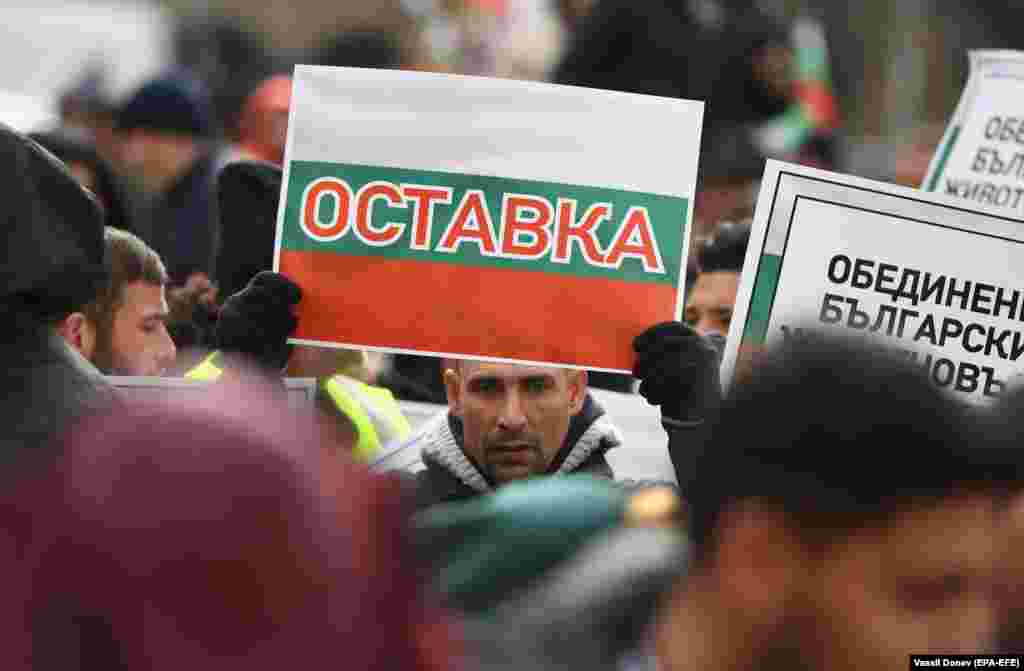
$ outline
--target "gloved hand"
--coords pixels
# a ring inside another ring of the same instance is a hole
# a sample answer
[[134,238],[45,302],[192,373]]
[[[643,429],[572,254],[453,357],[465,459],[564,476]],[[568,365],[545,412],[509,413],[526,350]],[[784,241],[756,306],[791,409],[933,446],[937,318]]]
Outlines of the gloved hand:
[[257,274],[245,288],[229,297],[222,306],[216,328],[217,347],[226,354],[243,354],[253,358],[266,369],[278,371],[287,363],[290,349],[286,342],[297,326],[297,319],[290,309],[301,300],[301,289],[284,275],[268,271],[264,271]]
[[651,327],[635,338],[633,345],[637,355],[633,375],[641,380],[639,392],[650,404],[661,406],[663,423],[690,425],[702,422],[721,400],[719,366],[725,339],[719,334],[703,337],[681,322],[664,322]]

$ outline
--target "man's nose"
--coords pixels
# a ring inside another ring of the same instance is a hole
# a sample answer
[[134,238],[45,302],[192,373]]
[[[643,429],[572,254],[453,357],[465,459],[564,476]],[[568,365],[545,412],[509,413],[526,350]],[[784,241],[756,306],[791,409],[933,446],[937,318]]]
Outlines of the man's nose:
[[172,366],[176,357],[176,347],[166,328],[167,327],[161,327],[161,340],[157,356],[157,361],[160,369],[163,370]]
[[517,432],[523,430],[526,426],[527,422],[520,393],[516,390],[511,390],[504,398],[498,420],[499,427],[504,430],[508,431]]
[[705,317],[701,317],[694,326],[694,330],[701,336],[706,336],[711,333],[718,332],[719,330],[716,324],[711,320]]

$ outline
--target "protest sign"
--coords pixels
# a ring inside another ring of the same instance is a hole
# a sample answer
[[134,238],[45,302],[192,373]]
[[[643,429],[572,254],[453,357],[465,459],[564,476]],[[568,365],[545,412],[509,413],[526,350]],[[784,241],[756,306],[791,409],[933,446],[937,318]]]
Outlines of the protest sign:
[[1024,52],[984,50],[969,52],[970,68],[968,81],[951,121],[931,163],[922,188],[963,199],[971,207],[1024,220],[1024,110],[1019,107],[1024,95]]
[[300,66],[296,67],[274,265],[304,288],[297,331],[291,342],[628,371],[632,364],[631,339],[652,324],[680,316],[703,104],[696,102],[527,82],[399,71]]
[[973,403],[995,399],[1018,370],[1024,350],[1024,231],[1018,220],[967,209],[959,199],[769,160],[760,192],[723,364],[723,382],[729,386],[754,352],[792,338],[812,337],[821,331],[859,334],[900,351],[927,371],[935,384]]

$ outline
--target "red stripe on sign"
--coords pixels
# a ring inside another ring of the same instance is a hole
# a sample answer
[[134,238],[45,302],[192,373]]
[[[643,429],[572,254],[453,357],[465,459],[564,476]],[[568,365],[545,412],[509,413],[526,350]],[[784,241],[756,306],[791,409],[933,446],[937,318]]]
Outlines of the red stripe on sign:
[[452,264],[281,250],[280,271],[303,287],[304,297],[298,309],[299,323],[295,338],[381,347],[559,363],[589,367],[628,370],[633,366],[632,339],[650,325],[673,318],[676,289],[666,284],[643,283],[494,268],[478,268]]

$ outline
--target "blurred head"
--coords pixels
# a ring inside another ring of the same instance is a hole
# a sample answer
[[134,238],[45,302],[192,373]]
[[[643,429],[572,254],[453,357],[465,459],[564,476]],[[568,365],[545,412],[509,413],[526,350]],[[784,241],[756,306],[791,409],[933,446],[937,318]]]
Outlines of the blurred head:
[[107,225],[128,230],[131,224],[121,187],[112,170],[97,150],[95,143],[85,135],[68,130],[40,133],[31,133],[31,138],[64,162],[70,172],[81,185],[95,196],[103,208]]
[[397,68],[403,66],[403,47],[398,35],[391,32],[368,29],[366,30],[354,30],[326,36],[320,43],[311,56],[314,64],[338,67]]
[[149,81],[136,91],[118,111],[116,117],[119,159],[125,172],[141,182],[143,188],[153,193],[162,191],[193,162],[199,150],[199,143],[213,133],[212,113],[205,91],[199,82],[184,75],[170,74]]
[[688,294],[684,317],[685,321],[702,335],[716,332],[726,336],[730,325],[750,232],[749,222],[739,223],[725,222],[719,226],[714,235],[699,248],[697,258],[699,274]]
[[755,145],[749,127],[738,124],[720,124],[706,129],[702,143],[699,169],[700,174],[694,207],[694,241],[713,235],[713,228],[719,221],[738,221],[752,217],[765,164],[765,156]]
[[547,473],[566,438],[571,418],[582,409],[586,394],[586,372],[551,367],[464,361],[456,361],[454,367],[445,371],[444,378],[451,413],[462,421],[463,433],[463,449],[491,481],[498,484]]
[[283,668],[298,658],[324,659],[341,648],[352,668],[440,670],[455,651],[446,617],[433,606],[408,525],[412,505],[399,478],[373,475],[350,460],[340,458],[308,414],[289,408],[278,390],[255,381],[253,373],[243,382],[227,382],[156,401],[137,400],[90,414],[66,437],[59,461],[34,462],[47,472],[23,472],[3,501],[31,513],[32,533],[19,536],[25,550],[0,552],[2,572],[14,581],[0,604],[0,619],[24,625],[11,628],[0,647],[0,668],[16,668],[29,656],[41,668],[109,669],[113,668],[270,670]]
[[[909,653],[967,653],[991,648],[995,623],[993,576],[1002,506],[1017,476],[1013,463],[981,432],[966,410],[933,388],[921,372],[889,355],[871,355],[857,346],[839,342],[805,343],[776,353],[726,400],[705,445],[698,447],[683,487],[691,512],[690,531],[696,558],[686,601],[674,606],[692,620],[707,617],[721,634],[716,643],[735,652],[726,668],[825,668],[834,669],[904,667]],[[680,644],[665,638],[664,649],[668,658],[685,654]]]
[[24,332],[11,318],[16,315],[25,317],[24,323],[47,328],[92,299],[104,280],[103,217],[95,199],[77,182],[62,163],[32,140],[0,123],[0,177],[6,186],[0,238],[0,311],[4,317],[0,326],[0,342]]
[[175,346],[166,328],[168,309],[165,297],[166,273],[159,256],[136,236],[107,226],[104,237],[109,278],[99,295],[79,312],[72,313],[61,323],[60,332],[67,341],[106,374],[123,375],[160,375],[173,363],[176,353]]
[[284,75],[277,75],[266,80],[246,99],[238,122],[238,136],[242,150],[253,159],[278,164],[283,163],[292,87],[291,77]]

